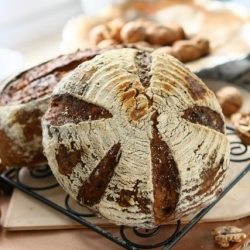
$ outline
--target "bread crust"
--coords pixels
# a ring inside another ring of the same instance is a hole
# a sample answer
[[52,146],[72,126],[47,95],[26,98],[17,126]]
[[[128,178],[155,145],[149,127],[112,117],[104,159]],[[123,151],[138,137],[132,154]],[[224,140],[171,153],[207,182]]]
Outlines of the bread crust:
[[[224,133],[225,127],[223,114],[213,92],[181,63],[171,56],[128,48],[106,52],[79,66],[58,84],[54,90],[49,108],[42,120],[44,150],[54,175],[65,190],[74,198],[98,215],[114,223],[142,228],[151,228],[199,211],[213,201],[221,193],[229,161],[229,142]],[[201,113],[201,117],[195,117]]]
[[0,95],[0,136],[1,140],[0,147],[0,158],[6,167],[20,167],[24,166],[31,167],[47,164],[47,160],[43,153],[41,119],[48,107],[51,94],[54,88],[61,79],[83,62],[91,59],[97,55],[114,48],[111,46],[104,48],[88,49],[70,54],[57,57],[20,73],[1,84]]

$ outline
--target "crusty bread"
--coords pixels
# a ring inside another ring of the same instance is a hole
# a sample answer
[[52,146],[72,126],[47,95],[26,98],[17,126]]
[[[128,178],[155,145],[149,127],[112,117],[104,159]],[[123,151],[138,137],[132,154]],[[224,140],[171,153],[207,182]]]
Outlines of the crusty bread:
[[200,210],[212,202],[221,193],[229,161],[229,142],[224,133],[224,118],[214,94],[192,73],[181,63],[173,57],[134,49],[128,48],[106,52],[79,66],[59,83],[54,90],[50,105],[42,120],[44,150],[51,168],[58,181],[70,195],[98,215],[115,223],[143,228],[152,228]]
[[42,165],[48,162],[43,153],[42,141],[41,118],[47,109],[51,93],[58,82],[78,65],[83,62],[91,59],[97,55],[113,48],[112,46],[100,49],[88,49],[65,55],[50,60],[21,73],[1,84],[0,95],[0,158],[5,166],[11,167],[32,166]]

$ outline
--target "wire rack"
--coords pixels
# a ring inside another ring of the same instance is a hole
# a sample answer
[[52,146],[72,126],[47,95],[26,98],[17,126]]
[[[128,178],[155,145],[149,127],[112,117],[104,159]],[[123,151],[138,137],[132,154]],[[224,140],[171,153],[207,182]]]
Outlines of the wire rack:
[[[154,237],[162,231],[166,230],[166,227],[161,227],[151,230],[144,230],[122,226],[120,226],[120,237],[115,236],[104,229],[88,221],[86,218],[96,216],[91,213],[80,213],[70,207],[69,201],[70,197],[65,192],[65,206],[62,207],[41,195],[36,192],[51,189],[60,186],[57,182],[51,184],[45,187],[34,187],[28,186],[20,180],[20,173],[21,169],[11,169],[2,174],[1,177],[4,182],[14,188],[16,188],[29,195],[46,204],[52,208],[74,220],[75,221],[112,241],[125,249],[154,249],[158,248],[166,250],[170,249],[182,238],[213,208],[215,204],[219,202],[228,192],[233,187],[247,174],[250,169],[250,159],[247,155],[249,148],[240,141],[236,135],[234,128],[230,126],[227,126],[227,135],[230,139],[231,135],[238,140],[231,140],[231,162],[243,162],[244,166],[242,170],[225,188],[218,198],[211,204],[195,216],[189,223],[182,226],[181,220],[178,220],[175,225],[173,232],[167,232],[169,236],[165,239],[159,242],[154,242]],[[28,171],[31,177],[41,179],[53,176],[48,165]],[[138,244],[129,239],[131,235],[131,230],[134,236],[145,239],[150,239],[151,244]],[[166,235],[164,231],[162,235]]]

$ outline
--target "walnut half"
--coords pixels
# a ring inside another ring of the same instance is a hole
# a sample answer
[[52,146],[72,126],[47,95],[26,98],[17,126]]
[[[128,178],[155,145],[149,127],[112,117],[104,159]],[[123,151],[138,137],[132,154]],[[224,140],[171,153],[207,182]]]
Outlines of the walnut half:
[[235,128],[235,130],[238,136],[242,142],[243,143],[246,145],[250,145],[250,114],[245,113],[241,112],[238,112],[231,117],[231,121]]
[[234,226],[221,226],[223,227],[219,227],[215,228],[212,232],[212,235],[215,236],[215,240],[220,246],[221,247],[228,247],[230,244],[230,242],[240,242],[244,239],[246,238],[246,234],[242,233],[242,229],[238,228]]

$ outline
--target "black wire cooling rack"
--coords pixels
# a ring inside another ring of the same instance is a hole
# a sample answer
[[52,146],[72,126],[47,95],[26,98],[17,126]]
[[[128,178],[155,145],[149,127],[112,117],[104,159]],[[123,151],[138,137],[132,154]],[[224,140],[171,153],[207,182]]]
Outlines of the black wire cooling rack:
[[[138,244],[130,240],[128,235],[132,234],[140,238],[147,239],[151,239],[162,231],[167,229],[163,227],[159,227],[153,230],[142,230],[135,228],[131,228],[123,226],[120,226],[120,237],[115,236],[104,229],[88,221],[86,218],[96,216],[91,213],[80,213],[71,208],[69,202],[70,196],[65,193],[65,207],[60,206],[41,195],[36,192],[39,191],[52,189],[60,185],[56,182],[44,187],[31,187],[22,182],[19,177],[21,169],[10,169],[1,175],[2,180],[12,187],[16,188],[29,195],[46,204],[52,208],[65,215],[77,222],[126,249],[153,249],[160,248],[165,250],[169,250],[195,226],[214,206],[219,201],[227,194],[229,190],[233,187],[247,174],[250,169],[250,157],[246,157],[249,147],[241,143],[237,136],[233,127],[227,125],[227,136],[233,136],[233,138],[237,140],[231,140],[231,162],[241,162],[245,164],[242,170],[225,188],[219,197],[211,204],[199,213],[187,224],[181,227],[181,220],[178,220],[172,234],[162,241],[150,244]],[[43,166],[29,171],[31,178],[46,178],[52,175],[49,166]]]

